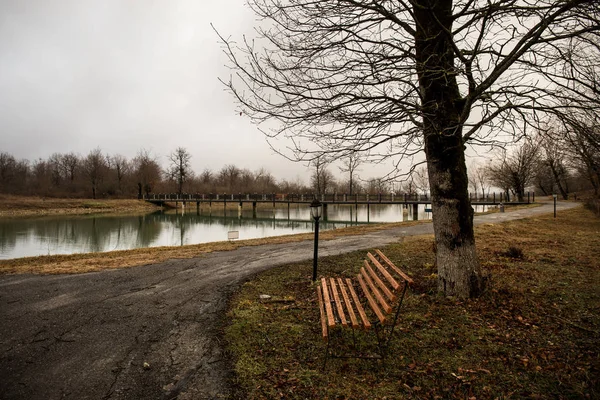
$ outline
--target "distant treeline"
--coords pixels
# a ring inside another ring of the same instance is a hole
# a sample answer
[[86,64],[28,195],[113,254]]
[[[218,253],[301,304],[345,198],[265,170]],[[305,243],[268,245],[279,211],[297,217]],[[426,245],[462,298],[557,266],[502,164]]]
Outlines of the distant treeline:
[[[357,155],[351,155],[336,166],[325,157],[317,158],[310,163],[311,172],[308,177],[309,185],[299,178],[294,181],[276,179],[271,172],[263,168],[253,171],[229,164],[216,171],[205,169],[199,173],[191,169],[191,154],[181,146],[169,154],[164,165],[159,162],[159,158],[142,149],[130,160],[122,155],[109,155],[96,148],[84,156],[71,152],[52,154],[48,159],[19,160],[9,153],[0,152],[0,194],[7,194],[57,197],[132,198],[154,193],[230,194],[245,193],[264,193],[367,194],[390,193],[425,194],[429,192],[428,172],[425,166],[414,168],[411,173],[397,178],[379,178],[361,179],[356,172],[361,165],[366,167],[368,163]],[[586,139],[566,141],[566,135],[555,140],[540,135],[534,140],[525,140],[509,152],[503,151],[484,163],[472,162],[468,169],[472,197],[485,198],[495,188],[523,202],[527,190],[543,195],[558,194],[566,200],[570,193],[590,191],[597,197],[600,189],[600,152],[596,151],[600,143],[598,133],[586,137]]]
[[[56,153],[47,158],[31,161],[24,159],[19,160],[9,153],[0,152],[0,194],[33,195],[55,197],[78,197],[129,198],[148,193],[166,193],[177,192],[179,188],[177,174],[173,174],[173,165],[161,165],[158,158],[143,149],[132,160],[122,155],[106,155],[99,149],[95,149],[85,156],[74,153]],[[311,190],[300,182],[277,181],[271,173],[263,169],[252,171],[228,165],[216,172],[206,169],[199,173],[193,173],[187,164],[182,190],[191,193],[244,191],[257,192],[292,191],[307,191]]]
[[[66,153],[56,153],[45,159],[30,160],[18,159],[6,152],[0,152],[0,193],[5,194],[59,197],[130,198],[152,193],[302,193],[316,192],[323,193],[348,193],[348,182],[337,178],[327,169],[320,170],[318,180],[314,171],[310,177],[311,184],[307,185],[299,179],[292,181],[283,179],[277,180],[270,171],[263,168],[253,171],[232,165],[227,165],[217,171],[206,169],[200,172],[192,171],[190,165],[191,156],[185,149],[179,148],[169,155],[164,166],[158,158],[145,150],[140,150],[135,157],[130,159],[121,155],[109,155],[96,148],[84,156],[72,152]],[[353,182],[354,192],[365,192],[376,193],[390,189],[382,180],[373,179],[365,183]]]

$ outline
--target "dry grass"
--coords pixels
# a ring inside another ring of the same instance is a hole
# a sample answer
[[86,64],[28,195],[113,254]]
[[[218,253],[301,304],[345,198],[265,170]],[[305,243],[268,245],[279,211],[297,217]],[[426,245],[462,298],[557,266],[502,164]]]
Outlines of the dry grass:
[[141,200],[121,199],[116,200],[98,199],[63,199],[36,197],[30,197],[7,195],[0,195],[0,217],[14,217],[33,216],[54,215],[110,213],[135,213],[156,211],[157,207],[151,204]]
[[[431,236],[413,237],[383,249],[392,260],[412,275],[416,283],[406,300],[402,317],[391,344],[391,358],[385,365],[363,360],[333,360],[324,374],[322,368],[324,346],[321,336],[315,289],[310,283],[311,262],[283,266],[261,273],[245,284],[232,300],[226,336],[229,351],[234,359],[240,398],[257,399],[271,398],[374,399],[487,399],[532,398],[537,399],[600,398],[598,343],[600,336],[600,272],[598,257],[600,246],[600,220],[587,210],[578,208],[561,213],[557,219],[547,216],[475,228],[482,265],[491,273],[491,287],[482,298],[462,301],[437,295]],[[319,272],[324,275],[353,276],[361,264],[364,252],[320,259]],[[269,294],[289,301],[266,303],[258,299],[259,294]],[[358,332],[357,340],[363,344],[371,339],[371,335]]]

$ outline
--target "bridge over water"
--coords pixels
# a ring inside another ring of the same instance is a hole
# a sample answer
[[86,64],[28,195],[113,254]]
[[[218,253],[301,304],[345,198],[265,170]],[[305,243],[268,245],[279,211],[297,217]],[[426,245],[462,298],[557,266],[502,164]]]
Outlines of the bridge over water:
[[[431,200],[428,195],[410,194],[381,193],[376,195],[364,194],[325,194],[321,195],[311,194],[287,194],[265,193],[211,194],[190,194],[185,193],[181,194],[152,194],[144,196],[144,200],[157,205],[162,206],[175,203],[176,208],[180,202],[184,207],[189,203],[195,203],[198,211],[201,204],[208,204],[210,210],[214,206],[222,206],[226,209],[228,204],[237,204],[240,214],[244,204],[252,204],[253,214],[256,215],[257,204],[272,204],[272,208],[287,204],[288,210],[291,204],[310,204],[314,199],[318,199],[323,205],[323,217],[327,219],[327,208],[329,204],[344,205],[353,205],[357,208],[361,205],[367,205],[367,213],[371,205],[381,205],[400,204],[413,207],[413,219],[418,219],[418,205],[431,205]],[[472,205],[484,205],[491,206],[503,203],[518,204],[528,204],[535,201],[535,194],[528,192],[523,202],[516,201],[503,193],[492,193],[485,197],[470,196]]]

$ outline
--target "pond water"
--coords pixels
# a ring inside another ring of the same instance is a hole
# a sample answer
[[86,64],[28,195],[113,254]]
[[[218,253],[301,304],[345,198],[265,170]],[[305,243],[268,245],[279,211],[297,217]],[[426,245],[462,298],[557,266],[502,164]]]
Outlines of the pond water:
[[[165,246],[178,246],[228,240],[228,232],[237,231],[240,240],[309,232],[314,230],[308,205],[292,205],[288,208],[260,209],[253,215],[251,207],[245,207],[241,214],[235,209],[224,210],[214,205],[210,211],[207,206],[198,210],[193,206],[184,211],[171,211],[132,216],[108,215],[84,216],[54,216],[30,218],[16,218],[0,219],[0,259],[7,259],[31,256],[96,252]],[[327,219],[320,222],[320,230],[335,229],[362,224],[380,222],[393,222],[413,220],[412,207],[405,208],[401,205],[373,205],[369,207],[349,205],[329,205]],[[418,219],[431,219],[431,213],[425,211],[425,206],[419,205]]]

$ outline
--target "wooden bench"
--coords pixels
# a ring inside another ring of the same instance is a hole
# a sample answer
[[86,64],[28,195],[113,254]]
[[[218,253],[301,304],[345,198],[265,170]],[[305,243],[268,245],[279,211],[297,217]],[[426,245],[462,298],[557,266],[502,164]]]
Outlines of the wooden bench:
[[317,292],[323,340],[328,342],[326,353],[326,361],[329,354],[329,342],[332,331],[335,327],[368,330],[374,327],[376,332],[378,344],[381,354],[382,358],[397,321],[403,298],[409,285],[413,283],[412,279],[397,267],[379,250],[375,250],[374,254],[369,252],[358,275],[355,280],[329,277],[323,277],[317,288]]

